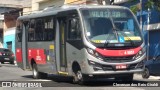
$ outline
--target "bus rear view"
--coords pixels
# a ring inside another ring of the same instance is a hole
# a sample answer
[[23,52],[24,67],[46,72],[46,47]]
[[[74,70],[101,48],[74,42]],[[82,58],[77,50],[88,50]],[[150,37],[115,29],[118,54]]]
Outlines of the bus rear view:
[[85,54],[86,59],[86,63],[88,63],[88,65],[84,65],[84,67],[81,67],[86,69],[81,69],[83,73],[88,74],[91,76],[100,76],[98,75],[104,76],[115,77],[115,79],[120,80],[133,80],[133,74],[137,72],[142,72],[144,67],[143,64],[143,60],[146,56],[145,46],[141,31],[140,30],[138,23],[135,17],[131,12],[129,9],[122,7],[118,8],[114,8],[108,7],[110,8],[105,8],[101,7],[103,8],[84,8],[80,9],[82,15],[84,31],[84,42],[86,49]]

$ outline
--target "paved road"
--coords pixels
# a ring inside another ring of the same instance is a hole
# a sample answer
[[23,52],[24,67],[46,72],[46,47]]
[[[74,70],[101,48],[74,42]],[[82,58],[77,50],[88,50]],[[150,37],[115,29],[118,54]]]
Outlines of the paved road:
[[[20,81],[26,83],[23,81],[27,81],[28,83],[32,83],[32,81],[36,81],[38,83],[42,83],[42,85],[47,86],[54,86],[52,87],[47,87],[44,89],[48,90],[52,89],[50,88],[57,90],[57,89],[60,90],[66,89],[73,90],[85,90],[83,89],[92,90],[114,90],[121,89],[126,90],[130,89],[139,90],[149,90],[153,88],[153,87],[121,87],[113,87],[113,85],[114,79],[106,79],[93,81],[93,82],[86,85],[82,85],[72,84],[70,80],[70,78],[60,77],[58,78],[64,81],[56,81],[58,80],[52,77],[54,76],[51,76],[47,79],[38,79],[36,80],[32,78],[32,72],[30,71],[24,71],[19,68],[16,66],[8,64],[2,64],[0,68],[0,81],[13,81],[17,83]],[[158,77],[153,77],[153,76],[148,79],[142,79],[140,75],[136,74],[135,73],[133,83],[148,83],[150,81],[160,81],[160,78]],[[160,87],[154,87],[154,90],[159,90],[160,88]],[[21,90],[22,88],[11,88],[13,89],[17,90]],[[10,88],[3,88],[3,89],[4,90],[5,90],[12,89]],[[45,88],[33,88],[39,90],[43,89]],[[23,88],[27,90],[29,88]],[[2,83],[0,84],[1,86],[2,84]],[[2,88],[0,88],[0,90],[1,90]],[[121,81],[120,83],[122,83]]]

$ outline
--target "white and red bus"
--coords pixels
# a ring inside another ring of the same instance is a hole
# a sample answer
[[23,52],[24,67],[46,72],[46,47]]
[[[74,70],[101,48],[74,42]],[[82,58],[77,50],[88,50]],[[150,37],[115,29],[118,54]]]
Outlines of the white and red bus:
[[146,55],[144,40],[138,23],[134,15],[128,8],[119,6],[108,6],[76,5],[69,6],[63,6],[55,9],[55,8],[48,9],[35,14],[32,14],[24,16],[20,16],[17,21],[16,40],[16,57],[18,66],[25,70],[33,70],[33,78],[38,78],[47,77],[47,74],[65,75],[74,77],[73,80],[81,83],[86,81],[88,77],[98,77],[102,76],[109,77],[114,77],[115,79],[126,80],[133,80],[133,74],[137,72],[142,72],[144,68],[143,59],[145,59]]

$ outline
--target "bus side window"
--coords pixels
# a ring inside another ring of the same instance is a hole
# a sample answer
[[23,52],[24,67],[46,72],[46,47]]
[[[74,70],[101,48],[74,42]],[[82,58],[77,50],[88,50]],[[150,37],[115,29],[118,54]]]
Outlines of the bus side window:
[[44,26],[45,24],[44,31],[44,40],[49,41],[54,40],[54,22],[52,17],[47,17],[49,18],[45,18],[44,23],[45,23]]
[[68,39],[71,40],[80,40],[81,39],[80,30],[80,26],[79,19],[77,18],[73,18],[69,20],[69,22],[68,26],[69,24],[68,29]]
[[32,19],[30,22],[30,24],[28,32],[28,41],[33,41],[34,39],[34,35],[35,31],[34,26],[35,28],[35,21]]
[[22,31],[23,25],[21,21],[17,21],[16,31],[17,35],[16,35],[18,43],[19,42],[23,41],[22,40]]
[[44,29],[43,26],[44,28],[44,23],[42,19],[37,19],[36,21],[35,34],[35,40],[37,41],[41,41],[45,38],[42,37],[44,36],[43,33]]

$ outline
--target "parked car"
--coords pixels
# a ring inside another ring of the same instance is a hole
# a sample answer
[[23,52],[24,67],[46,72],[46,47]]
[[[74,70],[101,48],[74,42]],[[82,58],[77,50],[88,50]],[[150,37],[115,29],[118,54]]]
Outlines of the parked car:
[[142,72],[142,77],[146,79],[149,78],[150,75],[156,76],[160,76],[160,56],[157,56],[157,57],[150,60],[145,61],[145,68],[143,74]]
[[0,48],[0,61],[3,65],[4,62],[10,62],[10,64],[14,64],[14,54],[11,50],[4,48]]

